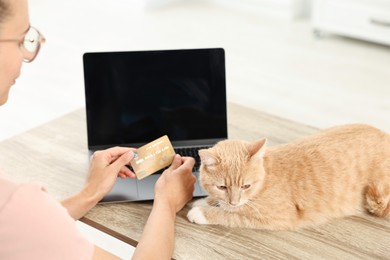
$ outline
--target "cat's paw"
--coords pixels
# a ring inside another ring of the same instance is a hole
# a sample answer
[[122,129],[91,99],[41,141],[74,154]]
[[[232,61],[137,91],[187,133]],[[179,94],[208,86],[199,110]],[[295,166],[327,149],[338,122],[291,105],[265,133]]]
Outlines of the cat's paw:
[[189,221],[198,224],[208,224],[208,222],[205,217],[201,207],[194,207],[188,212],[187,217]]

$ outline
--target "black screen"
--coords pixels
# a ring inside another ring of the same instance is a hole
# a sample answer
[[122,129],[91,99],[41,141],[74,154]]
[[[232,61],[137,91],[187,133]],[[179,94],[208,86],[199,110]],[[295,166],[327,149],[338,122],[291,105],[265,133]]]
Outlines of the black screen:
[[197,140],[221,138],[227,138],[225,59],[223,48],[212,49],[171,50],[153,51],[113,52],[85,53],[83,57],[86,101],[88,140],[89,147],[94,146],[128,145],[140,145],[151,141],[166,134],[172,141]]

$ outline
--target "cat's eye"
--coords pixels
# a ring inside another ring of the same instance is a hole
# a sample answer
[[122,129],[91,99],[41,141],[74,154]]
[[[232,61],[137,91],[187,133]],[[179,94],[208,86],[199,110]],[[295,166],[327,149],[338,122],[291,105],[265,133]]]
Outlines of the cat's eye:
[[228,188],[225,186],[215,186],[220,190],[226,191],[225,190]]
[[242,185],[241,188],[242,189],[244,190],[250,188],[251,185],[249,184],[245,185]]

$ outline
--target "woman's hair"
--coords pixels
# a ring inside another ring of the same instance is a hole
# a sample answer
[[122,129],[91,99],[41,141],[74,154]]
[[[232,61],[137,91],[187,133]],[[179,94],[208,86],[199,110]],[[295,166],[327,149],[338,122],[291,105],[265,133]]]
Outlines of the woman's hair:
[[10,8],[8,0],[0,0],[0,26],[3,23],[10,14]]

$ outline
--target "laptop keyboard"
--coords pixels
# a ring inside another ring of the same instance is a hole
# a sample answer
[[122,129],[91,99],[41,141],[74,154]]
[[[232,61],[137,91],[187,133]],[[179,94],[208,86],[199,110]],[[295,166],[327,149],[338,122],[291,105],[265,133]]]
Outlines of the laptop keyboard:
[[[203,146],[199,147],[186,147],[174,148],[175,152],[180,155],[186,157],[193,157],[195,160],[195,164],[192,171],[194,172],[198,172],[200,167],[200,158],[198,152],[198,150],[203,149],[207,149],[211,147],[212,146]],[[164,170],[165,170],[170,167],[168,166],[160,170],[153,174],[162,174]]]
[[201,147],[189,147],[175,148],[176,153],[182,156],[189,157],[193,157],[195,160],[195,165],[193,169],[193,172],[195,172],[199,171],[200,163],[200,158],[197,150],[210,148],[211,147],[203,146]]

